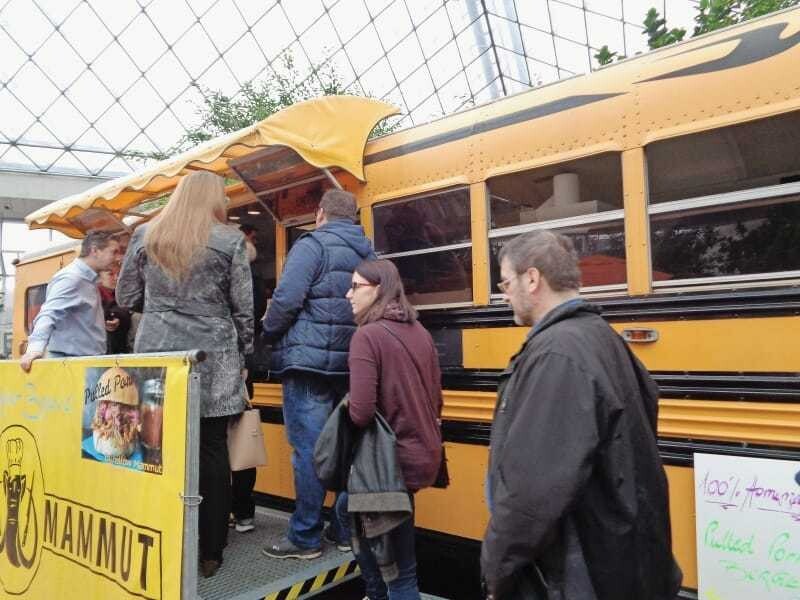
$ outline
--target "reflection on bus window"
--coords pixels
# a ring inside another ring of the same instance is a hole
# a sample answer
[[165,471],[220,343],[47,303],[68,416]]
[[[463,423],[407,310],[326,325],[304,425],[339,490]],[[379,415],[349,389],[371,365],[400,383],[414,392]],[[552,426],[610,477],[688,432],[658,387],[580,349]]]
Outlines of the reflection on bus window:
[[392,258],[400,273],[408,299],[415,305],[426,305],[470,302],[472,298],[471,273],[472,255],[471,248],[456,249],[431,253]]
[[373,215],[376,251],[380,257],[390,259],[396,264],[403,280],[406,294],[414,305],[434,305],[472,302],[472,288],[471,218],[469,192],[468,188],[458,188],[380,205],[373,207]]
[[740,275],[762,274],[800,270],[800,195],[765,203],[732,207],[724,205],[714,210],[687,210],[652,217],[651,232],[654,273],[658,271],[667,275],[653,279],[686,279]]
[[509,240],[517,235],[536,229],[544,228],[559,232],[571,238],[580,257],[583,287],[623,286],[627,283],[625,245],[622,208],[623,204],[622,181],[620,155],[616,153],[607,153],[587,158],[492,178],[487,181],[490,215],[491,289],[496,295],[496,284],[500,279],[497,258],[501,247]]
[[[592,287],[623,284],[627,282],[626,269],[624,228],[621,220],[608,223],[554,229],[550,230],[563,234],[572,240],[578,254],[581,273],[581,283],[583,287]],[[515,235],[490,239],[491,267],[491,283],[496,291],[500,279],[498,259],[500,250],[506,242],[515,237]]]
[[779,116],[653,143],[646,148],[650,205],[654,204],[787,183],[796,180],[800,170],[800,152],[797,147],[800,136],[800,111]]
[[711,282],[717,284],[730,279],[771,280],[796,276],[800,268],[800,254],[796,251],[800,238],[800,154],[797,150],[797,141],[800,137],[800,111],[779,116],[654,143],[646,148],[650,200],[649,209],[654,285],[661,287]]
[[490,228],[493,229],[588,215],[621,209],[623,200],[620,157],[615,152],[561,164],[493,178],[487,181],[490,198]]
[[471,242],[469,191],[465,188],[438,193],[400,202],[395,202],[374,208],[375,249],[380,253],[394,253]]
[[45,300],[47,284],[42,284],[30,287],[25,290],[25,332],[29,335],[33,327],[33,323],[41,308]]

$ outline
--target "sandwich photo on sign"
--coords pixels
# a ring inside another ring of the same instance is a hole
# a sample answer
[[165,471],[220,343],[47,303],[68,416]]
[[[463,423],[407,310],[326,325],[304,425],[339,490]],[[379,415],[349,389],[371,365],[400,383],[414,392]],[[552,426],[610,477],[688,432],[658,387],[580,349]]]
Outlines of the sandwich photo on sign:
[[162,470],[162,454],[164,369],[145,368],[95,367],[86,369],[82,421],[81,451],[84,458],[138,470],[161,474]]

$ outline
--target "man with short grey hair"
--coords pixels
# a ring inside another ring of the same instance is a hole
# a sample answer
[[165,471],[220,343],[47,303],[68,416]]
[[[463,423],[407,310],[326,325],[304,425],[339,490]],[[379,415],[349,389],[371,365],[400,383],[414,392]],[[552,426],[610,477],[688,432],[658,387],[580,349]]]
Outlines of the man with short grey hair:
[[120,244],[114,233],[94,230],[88,232],[82,242],[79,257],[55,274],[47,286],[46,299],[34,321],[27,348],[20,361],[21,368],[26,372],[30,371],[33,361],[43,356],[46,347],[48,358],[76,356],[104,355],[107,349],[107,332],[115,331],[120,323],[118,318],[109,321],[105,321],[100,294],[97,286],[98,274],[102,271],[110,270],[120,258]]
[[491,515],[482,548],[481,567],[489,599],[521,598],[571,600],[675,600],[683,576],[672,555],[667,480],[657,445],[657,388],[646,370],[599,314],[598,308],[579,297],[580,269],[572,241],[560,234],[537,230],[511,240],[500,252],[501,280],[498,285],[513,310],[515,323],[533,327],[500,379],[491,436],[487,494]]

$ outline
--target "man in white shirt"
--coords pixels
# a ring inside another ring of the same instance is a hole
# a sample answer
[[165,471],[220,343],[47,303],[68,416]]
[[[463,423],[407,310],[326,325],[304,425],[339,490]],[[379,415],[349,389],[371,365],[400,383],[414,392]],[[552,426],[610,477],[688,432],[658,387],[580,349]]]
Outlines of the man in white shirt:
[[105,231],[89,231],[83,240],[79,257],[55,274],[48,285],[45,301],[33,324],[33,330],[29,337],[27,350],[20,360],[20,365],[24,372],[30,372],[33,361],[43,356],[47,348],[47,357],[59,357],[101,355],[106,353],[106,332],[115,330],[119,325],[119,320],[105,321],[99,292],[97,287],[98,273],[110,269],[120,258],[120,245],[114,233]]

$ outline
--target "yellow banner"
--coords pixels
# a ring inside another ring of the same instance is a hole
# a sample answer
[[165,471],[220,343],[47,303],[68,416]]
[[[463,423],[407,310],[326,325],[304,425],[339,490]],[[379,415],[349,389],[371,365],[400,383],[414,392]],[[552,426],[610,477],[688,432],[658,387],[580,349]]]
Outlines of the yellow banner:
[[124,359],[92,358],[35,361],[30,374],[25,374],[16,362],[0,361],[0,472],[2,479],[0,510],[0,596],[37,599],[63,597],[104,600],[120,598],[170,599],[181,598],[181,570],[183,547],[184,494],[189,364],[183,357],[132,356]]

